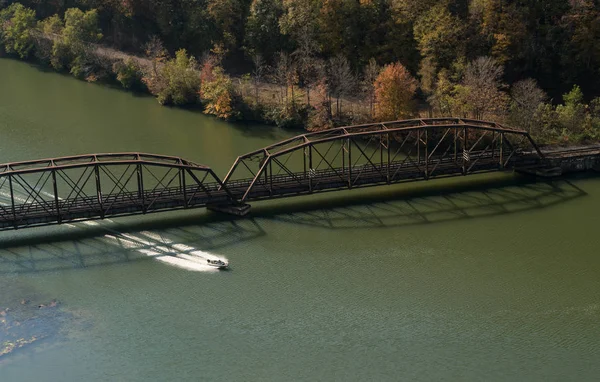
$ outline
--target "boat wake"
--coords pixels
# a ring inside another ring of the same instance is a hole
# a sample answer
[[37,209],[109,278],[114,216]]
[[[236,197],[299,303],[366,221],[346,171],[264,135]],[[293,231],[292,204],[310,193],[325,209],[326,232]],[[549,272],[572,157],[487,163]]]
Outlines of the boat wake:
[[[207,264],[207,260],[219,260],[227,262],[227,259],[215,255],[215,254],[203,251],[191,246],[175,242],[155,232],[144,231],[137,234],[124,234],[110,228],[96,221],[87,221],[82,223],[72,224],[65,224],[65,226],[75,229],[80,228],[79,224],[100,227],[109,233],[103,236],[102,240],[113,245],[135,251],[169,265],[192,271],[201,272],[218,272],[218,268]],[[10,194],[0,191],[0,205],[10,205]],[[15,195],[15,200],[22,203],[30,202],[31,200],[25,196]],[[54,197],[54,195],[43,190],[37,190],[42,194],[48,197]],[[106,219],[107,222],[114,223],[111,219]]]
[[[103,236],[104,241],[117,246],[138,252],[166,264],[191,271],[202,272],[218,272],[218,269],[207,264],[208,259],[214,260],[217,259],[226,261],[226,259],[185,244],[177,243],[157,233],[148,231],[143,231],[136,235],[127,233],[120,233],[107,227],[103,226],[101,227],[110,233]],[[101,226],[100,222],[92,221],[88,221],[82,223],[89,226]],[[77,226],[69,224],[72,228]],[[112,222],[109,218],[107,222]]]

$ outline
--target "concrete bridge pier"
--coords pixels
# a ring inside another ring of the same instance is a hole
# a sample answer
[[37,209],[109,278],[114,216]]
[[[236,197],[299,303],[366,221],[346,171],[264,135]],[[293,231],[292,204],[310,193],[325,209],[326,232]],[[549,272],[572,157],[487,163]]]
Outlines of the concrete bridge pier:
[[207,209],[214,212],[222,213],[230,215],[239,216],[239,217],[246,216],[250,212],[251,204],[241,203],[239,204],[219,204],[207,205]]

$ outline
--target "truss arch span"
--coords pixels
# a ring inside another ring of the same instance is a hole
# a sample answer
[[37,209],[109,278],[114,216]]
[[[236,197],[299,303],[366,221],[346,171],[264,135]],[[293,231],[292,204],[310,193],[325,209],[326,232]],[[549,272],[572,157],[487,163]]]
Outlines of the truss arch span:
[[231,203],[234,199],[211,168],[178,157],[131,152],[124,153],[92,154],[0,164],[0,230],[104,218],[111,216],[133,215],[173,209],[202,207],[213,202]]
[[477,172],[511,169],[523,164],[538,162],[543,158],[543,154],[527,132],[493,122],[458,118],[432,118],[386,122],[342,127],[311,133],[299,135],[238,157],[224,180],[224,184],[231,189],[236,189],[242,201],[332,190],[394,183],[442,176],[465,175]]

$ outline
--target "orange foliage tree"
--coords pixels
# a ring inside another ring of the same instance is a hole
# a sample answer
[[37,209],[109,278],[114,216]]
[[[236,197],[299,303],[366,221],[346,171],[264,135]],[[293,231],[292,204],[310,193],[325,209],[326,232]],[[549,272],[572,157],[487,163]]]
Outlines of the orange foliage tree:
[[394,63],[385,66],[376,79],[374,84],[376,105],[375,108],[375,118],[382,121],[388,121],[408,118],[414,115],[415,107],[413,100],[418,84],[405,67],[399,63]]

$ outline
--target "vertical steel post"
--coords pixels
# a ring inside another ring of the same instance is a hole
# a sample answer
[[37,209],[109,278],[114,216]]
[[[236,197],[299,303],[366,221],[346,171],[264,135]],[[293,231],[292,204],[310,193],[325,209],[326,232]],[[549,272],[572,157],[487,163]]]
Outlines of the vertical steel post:
[[425,131],[425,179],[428,179],[429,177],[429,161],[428,138],[428,129],[426,126]]
[[351,150],[352,142],[350,138],[347,138],[348,142],[348,161],[349,165],[348,176],[348,186],[350,190],[352,187],[352,169],[353,163],[352,165]]
[[421,129],[418,129],[417,132],[418,132],[417,137],[417,166],[420,167],[420,152],[421,134]]
[[313,184],[312,180],[313,174],[313,170],[312,151],[312,144],[313,143],[309,144],[309,191],[312,192],[313,190]]
[[10,192],[11,202],[13,217],[13,222],[15,229],[19,229],[18,228],[16,213],[15,202],[14,195],[12,179],[12,175],[9,175],[9,184]]
[[269,174],[270,186],[269,184],[270,191],[270,195],[273,196],[273,177],[272,160],[269,160],[269,170],[270,176]]
[[456,165],[457,163],[457,145],[458,135],[458,131],[455,127],[454,129],[454,161]]
[[390,174],[391,160],[390,152],[391,148],[391,143],[390,134],[388,131],[387,136],[387,183],[390,184],[391,182]]
[[494,131],[492,131],[492,141],[491,146],[492,144],[492,161],[493,161],[495,157],[496,143],[496,138],[495,136],[496,132]]
[[[268,181],[268,170],[265,166],[264,171],[264,181],[265,187],[267,187]],[[262,164],[263,162],[263,165],[265,160],[269,160],[265,154]]]
[[380,143],[380,173],[382,169],[383,171],[383,164],[384,166],[383,157],[383,146],[384,148],[383,139],[384,135],[382,134],[379,135]]
[[342,175],[345,175],[346,170],[345,167],[345,143],[343,139],[342,142],[342,146],[341,150],[342,156]]
[[146,213],[145,198],[144,188],[143,181],[142,164],[138,163],[136,167],[137,167],[137,172],[138,194],[138,199],[141,199],[142,211],[142,213]]
[[466,160],[465,153],[469,154],[467,150],[467,130],[466,125],[463,129],[463,167],[462,171],[463,175],[466,175],[467,169],[467,165]]
[[181,168],[179,173],[180,179],[180,184],[181,186],[184,199],[184,208],[188,208],[187,189],[185,178],[185,169]]
[[94,169],[95,171],[95,176],[97,192],[97,198],[101,213],[101,217],[104,218],[104,212],[102,195],[99,168],[98,164],[96,164]]
[[501,132],[500,139],[500,164],[501,168],[504,168],[504,152],[503,148],[504,144],[503,145],[504,139],[504,134],[505,133]]
[[304,179],[307,179],[307,165],[306,161],[307,153],[306,147],[304,147],[303,150],[303,157],[304,175]]
[[54,193],[55,205],[57,215],[57,219],[59,224],[62,222],[62,218],[60,212],[58,194],[57,185],[56,174],[56,170],[52,169],[53,189]]

